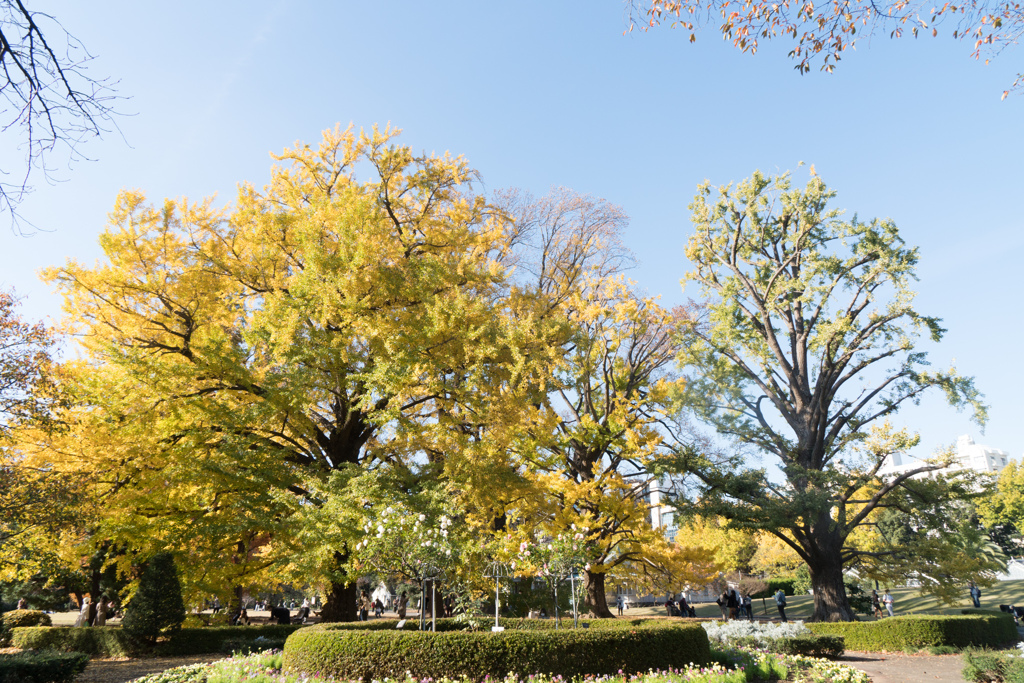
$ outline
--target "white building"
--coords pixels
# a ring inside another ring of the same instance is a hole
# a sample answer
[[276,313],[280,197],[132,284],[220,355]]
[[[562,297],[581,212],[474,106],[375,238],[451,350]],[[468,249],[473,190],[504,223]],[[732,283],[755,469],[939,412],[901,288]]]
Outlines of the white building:
[[[956,453],[953,464],[936,472],[953,472],[968,469],[984,473],[999,473],[1008,462],[1009,454],[1005,451],[977,444],[969,435],[963,435],[957,438],[956,447]],[[878,474],[882,476],[897,475],[922,465],[922,461],[914,460],[905,464],[899,454],[894,454],[889,462],[884,463]]]

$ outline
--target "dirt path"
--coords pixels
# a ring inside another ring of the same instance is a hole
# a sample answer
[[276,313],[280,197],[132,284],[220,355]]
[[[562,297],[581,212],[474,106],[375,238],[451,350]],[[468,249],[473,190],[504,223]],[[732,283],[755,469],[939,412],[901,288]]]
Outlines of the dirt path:
[[204,662],[209,662],[224,658],[224,654],[209,654],[205,655],[116,660],[108,659],[92,659],[83,674],[75,679],[75,683],[125,683],[139,677],[177,667]]
[[873,683],[962,683],[961,671],[964,666],[960,655],[942,655],[862,652],[848,651],[840,662],[867,672],[872,678]]

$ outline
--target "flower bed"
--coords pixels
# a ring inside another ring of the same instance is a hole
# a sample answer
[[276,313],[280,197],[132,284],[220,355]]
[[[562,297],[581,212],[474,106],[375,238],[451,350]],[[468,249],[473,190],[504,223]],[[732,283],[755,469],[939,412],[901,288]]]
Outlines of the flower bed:
[[12,641],[15,647],[27,650],[50,650],[64,652],[80,652],[95,656],[127,656],[149,651],[162,655],[185,655],[223,652],[227,654],[236,650],[261,649],[282,645],[285,639],[302,625],[265,625],[259,626],[212,627],[179,630],[170,640],[158,643],[155,649],[134,640],[123,629],[116,627],[71,628],[67,627],[23,627],[14,629]]
[[[826,660],[730,650],[713,652],[715,662],[703,666],[691,665],[666,671],[652,671],[635,675],[617,673],[609,675],[587,675],[571,677],[539,675],[522,678],[512,675],[491,679],[492,683],[565,683],[570,680],[579,683],[747,683],[751,681],[785,680],[791,675],[807,683],[871,683],[864,672]],[[133,683],[239,683],[256,680],[266,683],[336,683],[340,680],[314,674],[309,676],[287,672],[282,669],[282,656],[277,652],[243,657],[234,657],[203,665],[191,665],[136,679]],[[406,676],[395,678],[377,678],[378,683],[468,683],[473,679],[444,677],[428,680]]]

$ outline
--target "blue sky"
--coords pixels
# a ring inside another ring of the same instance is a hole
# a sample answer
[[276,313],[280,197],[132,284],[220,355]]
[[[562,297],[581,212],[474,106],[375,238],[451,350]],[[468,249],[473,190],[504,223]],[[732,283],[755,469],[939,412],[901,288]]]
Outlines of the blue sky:
[[798,182],[806,180],[806,161],[839,193],[835,204],[863,218],[892,217],[908,243],[921,246],[919,310],[943,318],[949,334],[940,346],[928,347],[936,366],[955,360],[960,371],[974,376],[992,409],[986,434],[935,396],[895,420],[922,432],[922,456],[964,433],[1019,458],[1024,446],[1024,378],[1018,353],[1022,314],[1017,272],[1024,239],[1020,206],[1024,193],[1024,98],[999,99],[1024,63],[1020,49],[1009,51],[987,66],[969,58],[970,45],[947,38],[892,41],[883,35],[860,44],[833,75],[795,73],[785,44],[764,45],[756,56],[741,54],[708,30],[692,45],[684,32],[664,28],[626,34],[626,6],[617,0],[566,2],[287,2],[281,1],[141,3],[106,0],[102,3],[36,2],[33,6],[52,13],[97,56],[91,73],[120,79],[123,139],[116,132],[83,148],[95,161],[77,163],[54,185],[41,184],[21,208],[25,217],[44,230],[29,239],[1,232],[0,284],[18,289],[28,317],[58,316],[59,300],[36,277],[37,269],[73,258],[90,263],[100,255],[95,241],[120,188],[140,188],[153,198],[212,195],[227,203],[242,180],[263,184],[269,177],[270,155],[299,140],[315,143],[324,127],[392,123],[415,150],[461,153],[481,172],[487,190],[516,186],[541,194],[559,184],[620,204],[632,219],[625,241],[641,261],[631,277],[669,306],[685,300],[678,281],[687,269],[683,249],[690,230],[687,207],[699,182],[726,183],[763,171],[795,170]]

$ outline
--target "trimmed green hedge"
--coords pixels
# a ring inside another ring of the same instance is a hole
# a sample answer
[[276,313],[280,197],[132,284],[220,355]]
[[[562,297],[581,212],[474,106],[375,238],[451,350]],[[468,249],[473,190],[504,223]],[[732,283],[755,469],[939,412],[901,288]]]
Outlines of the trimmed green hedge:
[[805,625],[815,634],[843,636],[847,649],[873,651],[899,651],[910,648],[918,649],[933,646],[950,646],[954,647],[983,646],[997,647],[1015,641],[1017,637],[1017,631],[1012,615],[991,613],[956,616],[935,615],[903,616],[865,622],[810,623]]
[[10,638],[13,629],[17,627],[38,626],[48,626],[52,624],[51,619],[48,615],[41,611],[33,610],[13,610],[0,615],[0,644],[6,644]]
[[90,657],[81,653],[24,652],[10,655],[0,655],[0,683],[69,683],[84,671]]
[[845,642],[843,636],[825,635],[808,635],[792,637],[774,638],[762,644],[758,638],[746,637],[733,639],[730,644],[735,646],[762,649],[775,654],[798,655],[830,659],[835,660],[839,659],[845,653]]
[[262,644],[256,641],[261,638],[268,648],[281,645],[288,635],[299,629],[302,625],[266,625],[260,626],[218,627],[190,629],[182,629],[169,640],[157,643],[154,649],[134,639],[122,629],[117,627],[97,627],[85,628],[51,627],[18,628],[13,631],[13,644],[21,649],[51,650],[66,652],[80,652],[95,656],[126,656],[147,652],[163,655],[188,655],[249,650]]
[[25,650],[50,650],[62,652],[78,652],[94,656],[122,657],[137,653],[141,649],[120,627],[20,627],[13,630],[12,645]]
[[[687,621],[662,619],[642,618],[631,619],[616,618],[612,619],[580,619],[580,627],[591,629],[627,629],[641,627],[675,625],[682,623],[696,623],[693,619]],[[494,624],[493,617],[474,617],[472,624],[462,619],[452,618],[436,619],[437,632],[464,631],[489,631]],[[318,625],[322,628],[338,630],[383,631],[397,630],[397,619],[374,619],[366,622],[334,622]],[[556,630],[555,619],[499,618],[499,625],[506,630],[518,630],[541,631]],[[408,632],[419,631],[419,623],[417,619],[408,619],[402,630]],[[571,615],[560,619],[560,629],[572,631],[573,623]],[[426,623],[426,630],[430,630],[430,619]]]
[[510,671],[522,675],[542,673],[571,677],[587,674],[635,673],[655,669],[678,668],[690,663],[707,664],[711,657],[708,639],[703,628],[695,624],[671,623],[665,626],[644,626],[629,628],[564,629],[560,631],[519,629],[502,632],[439,632],[359,631],[334,624],[304,628],[288,637],[284,650],[284,669],[346,680],[359,679],[404,678],[409,671],[414,678],[504,678]]

